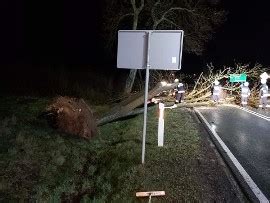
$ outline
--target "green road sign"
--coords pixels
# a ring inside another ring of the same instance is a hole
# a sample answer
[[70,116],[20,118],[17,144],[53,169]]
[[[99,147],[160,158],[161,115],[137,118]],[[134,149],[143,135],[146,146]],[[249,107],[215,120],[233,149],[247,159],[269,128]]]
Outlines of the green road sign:
[[242,74],[230,74],[230,82],[246,82],[247,75],[244,73]]

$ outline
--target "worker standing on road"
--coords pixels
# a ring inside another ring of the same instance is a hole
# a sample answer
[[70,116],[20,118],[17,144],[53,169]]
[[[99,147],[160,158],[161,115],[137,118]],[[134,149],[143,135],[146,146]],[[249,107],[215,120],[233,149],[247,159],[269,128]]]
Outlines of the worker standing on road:
[[247,82],[245,82],[245,83],[241,85],[241,104],[243,107],[247,106],[248,98],[250,95],[249,83]]
[[214,102],[219,102],[221,95],[222,88],[219,82],[220,81],[215,80],[212,92],[213,93],[212,98]]
[[184,95],[185,91],[183,83],[179,83],[176,88],[175,90],[176,92],[175,96],[176,94],[176,98],[175,102],[176,104],[178,103],[182,103],[184,99]]
[[259,94],[260,98],[260,103],[259,107],[262,107],[260,108],[265,109],[267,105],[268,88],[268,87],[267,85],[263,80],[262,86],[261,86]]

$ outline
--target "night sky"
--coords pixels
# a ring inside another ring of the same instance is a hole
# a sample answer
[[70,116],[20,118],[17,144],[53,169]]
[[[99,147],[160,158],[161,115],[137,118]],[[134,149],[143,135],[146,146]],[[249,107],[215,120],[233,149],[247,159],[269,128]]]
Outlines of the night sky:
[[218,31],[215,36],[215,39],[209,44],[208,49],[206,54],[207,61],[214,61],[218,64],[227,64],[236,62],[247,63],[254,63],[258,62],[266,66],[270,65],[270,59],[268,50],[269,48],[270,42],[269,38],[270,34],[270,18],[269,9],[267,1],[246,1],[240,0],[236,1],[230,0],[226,0],[224,4],[225,4],[225,9],[229,12],[227,17],[227,21]]
[[[92,1],[86,0],[71,1],[66,0],[59,3],[54,3],[57,1],[31,1],[31,3],[26,1],[5,1],[0,3],[1,31],[0,47],[1,53],[0,64],[27,64],[31,63],[48,64],[90,64],[95,65],[108,63],[103,53],[100,32],[101,34],[102,14],[101,3],[92,3]],[[217,30],[213,40],[208,45],[204,55],[199,57],[185,54],[183,58],[183,70],[191,70],[198,66],[205,66],[206,63],[212,62],[216,65],[229,65],[235,62],[246,63],[248,62],[253,63],[258,62],[266,66],[270,65],[270,59],[268,49],[269,45],[270,27],[270,16],[268,9],[267,2],[253,1],[252,2],[241,0],[227,0],[223,2],[225,10],[228,11],[227,21]]]

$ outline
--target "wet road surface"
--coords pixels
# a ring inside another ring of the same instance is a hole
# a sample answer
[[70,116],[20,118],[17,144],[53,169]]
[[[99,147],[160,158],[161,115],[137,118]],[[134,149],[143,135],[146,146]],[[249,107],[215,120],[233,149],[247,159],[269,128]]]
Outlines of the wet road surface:
[[258,117],[242,110],[234,107],[222,106],[212,108],[200,108],[198,109],[207,120],[210,125],[215,125],[215,130],[220,137],[254,181],[268,199],[270,199],[270,122],[264,119]]
[[247,109],[248,109],[261,114],[268,117],[270,120],[270,108],[265,109],[257,108],[247,107]]

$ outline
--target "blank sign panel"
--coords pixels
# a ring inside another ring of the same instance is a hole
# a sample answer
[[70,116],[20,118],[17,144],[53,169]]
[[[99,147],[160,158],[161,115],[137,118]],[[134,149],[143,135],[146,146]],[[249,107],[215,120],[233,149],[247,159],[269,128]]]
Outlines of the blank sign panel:
[[[150,69],[171,70],[180,70],[181,68],[182,51],[183,37],[183,30],[157,30],[153,31],[145,30],[123,30],[118,32],[117,68],[138,69],[145,69],[147,64],[147,54],[149,54],[149,61]],[[147,53],[148,49],[148,34],[150,34],[150,42],[149,53]]]
[[118,68],[139,69],[143,69],[146,67],[147,47],[147,33],[143,31],[119,31],[118,34],[118,43],[117,62],[117,66]]
[[181,43],[182,33],[180,32],[165,32],[159,31],[161,32],[153,32],[150,38],[151,39],[150,50],[150,62],[151,68],[155,69],[170,70],[180,70],[181,68],[181,47],[182,47]]

